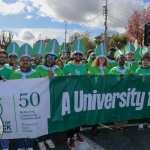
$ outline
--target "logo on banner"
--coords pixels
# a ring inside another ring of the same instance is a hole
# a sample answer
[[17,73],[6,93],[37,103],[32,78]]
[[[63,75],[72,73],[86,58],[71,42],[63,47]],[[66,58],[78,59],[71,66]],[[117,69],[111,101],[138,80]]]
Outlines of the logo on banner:
[[3,122],[1,118],[0,119],[0,140],[2,138],[4,129],[3,128]]
[[11,121],[4,121],[3,123],[3,127],[4,133],[11,133],[12,132],[11,125]]

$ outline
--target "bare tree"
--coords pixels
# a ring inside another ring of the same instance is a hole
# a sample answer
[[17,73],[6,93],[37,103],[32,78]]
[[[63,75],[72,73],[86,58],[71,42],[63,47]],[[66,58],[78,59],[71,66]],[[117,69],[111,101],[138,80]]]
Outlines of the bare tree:
[[9,31],[9,32],[2,31],[0,34],[0,48],[1,48],[6,50],[8,45],[12,42],[13,36],[14,34],[13,33]]

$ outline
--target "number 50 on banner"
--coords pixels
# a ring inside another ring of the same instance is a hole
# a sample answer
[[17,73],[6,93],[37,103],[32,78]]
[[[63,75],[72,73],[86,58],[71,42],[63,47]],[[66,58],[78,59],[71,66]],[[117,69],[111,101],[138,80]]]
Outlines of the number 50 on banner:
[[28,105],[37,106],[39,105],[40,101],[40,96],[37,92],[33,92],[33,94],[32,92],[29,96],[28,93],[20,93],[20,97],[19,102],[20,100],[19,106],[24,108],[28,106]]

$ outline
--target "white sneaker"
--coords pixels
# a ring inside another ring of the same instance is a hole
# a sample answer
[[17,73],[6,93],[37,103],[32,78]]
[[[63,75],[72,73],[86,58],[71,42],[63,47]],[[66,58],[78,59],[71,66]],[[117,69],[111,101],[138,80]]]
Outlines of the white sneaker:
[[16,150],[25,150],[25,148],[19,148]]
[[4,150],[10,150],[8,149],[1,149]]
[[148,123],[147,127],[150,128],[150,124]]
[[38,142],[38,144],[39,150],[46,150],[46,148],[44,144],[44,142]]
[[50,148],[55,148],[55,144],[53,143],[51,139],[47,140],[45,142],[49,147]]
[[33,150],[33,148],[27,148],[27,150]]
[[144,125],[143,124],[139,124],[138,126],[138,130],[144,130]]

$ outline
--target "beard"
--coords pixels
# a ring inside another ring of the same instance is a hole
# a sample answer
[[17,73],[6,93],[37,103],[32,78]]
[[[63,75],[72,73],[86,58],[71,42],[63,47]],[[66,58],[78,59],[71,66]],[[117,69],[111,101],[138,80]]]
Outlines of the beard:
[[5,65],[5,62],[0,62],[0,65]]
[[80,59],[74,58],[74,60],[77,62],[79,62],[83,59]]

